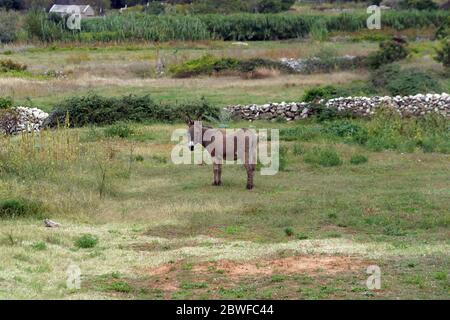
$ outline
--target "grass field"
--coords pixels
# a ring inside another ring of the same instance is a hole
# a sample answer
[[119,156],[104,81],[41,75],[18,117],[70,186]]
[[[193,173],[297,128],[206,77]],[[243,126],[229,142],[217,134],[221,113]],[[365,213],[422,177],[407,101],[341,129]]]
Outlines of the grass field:
[[[1,239],[0,298],[287,298],[291,299],[354,298],[360,299],[401,298],[448,298],[449,239],[449,156],[444,154],[384,152],[372,152],[355,145],[318,138],[302,144],[307,149],[321,145],[335,148],[344,162],[341,166],[326,168],[305,164],[303,155],[288,151],[286,169],[274,176],[256,176],[254,191],[245,191],[245,169],[232,165],[224,168],[224,183],[222,187],[211,186],[212,168],[206,165],[175,165],[170,162],[170,132],[184,125],[134,125],[134,134],[126,139],[103,137],[101,128],[51,132],[38,141],[49,152],[33,154],[29,160],[14,167],[1,180],[0,197],[4,199],[29,199],[42,202],[42,215],[62,223],[59,229],[44,228],[41,218],[21,218],[1,221]],[[368,265],[379,265],[382,275],[382,290],[370,290],[365,287]],[[83,273],[81,290],[70,290],[66,286],[68,264],[77,264]],[[92,248],[82,248],[76,240],[87,233],[98,239]],[[349,161],[353,154],[365,154],[370,159],[368,163],[353,166]],[[257,122],[256,127],[288,128],[294,125]],[[9,142],[22,145],[21,150],[29,152],[19,136]],[[292,151],[297,142],[282,142]],[[102,181],[102,169],[107,173]]]
[[[91,47],[53,47],[30,47],[14,46],[6,48],[0,55],[0,59],[12,59],[29,67],[26,75],[22,77],[5,75],[0,78],[0,95],[13,97],[17,104],[35,105],[49,112],[57,102],[74,95],[85,95],[88,91],[110,96],[131,94],[151,94],[155,100],[170,103],[193,100],[203,96],[209,101],[217,105],[264,103],[271,101],[298,101],[306,89],[319,85],[349,85],[367,80],[368,70],[354,70],[335,72],[328,74],[298,75],[279,75],[264,79],[243,79],[237,76],[205,77],[189,79],[175,79],[167,75],[160,77],[156,76],[155,67],[158,57],[164,59],[167,66],[207,54],[225,57],[247,58],[258,57],[273,59],[285,57],[305,58],[317,55],[351,55],[364,56],[376,50],[379,45],[375,42],[357,42],[339,41],[319,42],[310,40],[298,41],[250,42],[248,46],[243,47],[220,41],[183,43],[178,42],[162,44],[156,48],[154,44],[142,45],[134,44],[126,45]],[[402,64],[408,67],[412,67],[428,72],[439,74],[442,67],[433,59],[434,48],[438,44],[432,40],[410,44],[413,53],[409,59]],[[55,78],[42,76],[49,71],[63,71],[66,78]],[[450,91],[450,80],[446,77],[440,76],[443,87]]]

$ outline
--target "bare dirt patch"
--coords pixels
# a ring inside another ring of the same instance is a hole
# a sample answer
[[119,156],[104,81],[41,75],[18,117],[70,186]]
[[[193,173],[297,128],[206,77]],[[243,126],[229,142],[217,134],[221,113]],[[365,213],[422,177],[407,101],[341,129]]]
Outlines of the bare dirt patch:
[[148,284],[151,288],[163,290],[167,293],[177,291],[180,287],[180,283],[187,279],[210,283],[210,288],[215,287],[229,287],[239,283],[243,280],[252,278],[259,279],[269,278],[273,275],[287,275],[306,274],[311,277],[326,275],[334,275],[340,273],[349,273],[360,272],[371,263],[357,257],[330,255],[297,255],[293,256],[246,262],[223,260],[193,264],[187,271],[185,267],[186,263],[182,261],[161,265],[157,267],[145,270],[146,275],[151,277]]
[[309,273],[314,274],[320,272],[335,274],[341,272],[357,271],[368,265],[367,262],[353,257],[337,256],[303,255],[257,262],[248,262],[244,263],[231,261],[220,261],[197,265],[193,267],[193,272],[206,272],[212,268],[222,270],[226,274],[233,277],[238,277],[250,275],[292,274],[299,273]]

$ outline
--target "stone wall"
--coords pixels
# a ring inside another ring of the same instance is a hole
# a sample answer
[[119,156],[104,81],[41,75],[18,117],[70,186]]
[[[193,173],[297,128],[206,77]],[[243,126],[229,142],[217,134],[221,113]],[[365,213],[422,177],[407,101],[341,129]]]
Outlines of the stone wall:
[[18,106],[11,109],[5,114],[1,114],[4,118],[0,123],[0,133],[2,132],[10,134],[17,134],[23,132],[38,132],[42,129],[44,120],[48,117],[47,113],[37,108],[31,108]]
[[[361,117],[367,117],[373,115],[377,107],[384,106],[388,106],[397,109],[399,113],[405,116],[420,116],[432,112],[437,112],[445,116],[450,118],[450,95],[445,93],[441,94],[428,94],[424,95],[420,94],[413,96],[377,97],[347,97],[333,99],[326,101],[320,101],[319,103],[327,107],[334,108],[343,112],[348,112]],[[281,117],[289,121],[307,118],[312,115],[312,109],[310,103],[298,102],[293,102],[289,103],[283,102],[281,103],[270,103],[262,105],[236,105],[227,107],[231,112],[234,117],[249,120],[265,119],[269,120]]]

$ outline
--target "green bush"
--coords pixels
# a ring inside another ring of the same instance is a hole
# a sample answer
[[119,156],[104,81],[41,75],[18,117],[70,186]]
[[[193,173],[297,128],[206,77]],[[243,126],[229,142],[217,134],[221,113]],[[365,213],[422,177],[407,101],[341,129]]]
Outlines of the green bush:
[[338,108],[331,107],[327,107],[323,104],[314,104],[310,105],[311,112],[314,116],[317,121],[320,122],[329,121],[349,116],[347,113],[340,112],[336,109]]
[[338,166],[342,164],[342,161],[337,153],[334,149],[321,147],[314,147],[306,153],[304,157],[304,161],[309,164],[322,166],[327,167]]
[[302,101],[307,102],[317,102],[322,99],[328,100],[336,97],[338,93],[338,89],[335,87],[331,85],[328,85],[324,86],[320,86],[307,89],[301,99]]
[[133,130],[128,124],[124,123],[120,123],[112,125],[104,130],[104,133],[106,137],[114,137],[127,138],[131,136],[134,132]]
[[389,41],[385,41],[380,44],[380,48],[378,51],[371,54],[367,57],[367,65],[373,69],[377,69],[387,64],[404,59],[408,56],[409,52],[406,46],[406,44],[400,41],[391,40]]
[[86,96],[70,98],[57,105],[55,109],[46,120],[45,125],[53,127],[66,123],[66,117],[69,116],[68,121],[71,127],[79,127],[92,124],[105,125],[113,124],[117,122],[132,121],[138,122],[147,121],[160,121],[164,122],[183,121],[188,117],[195,119],[199,119],[208,117],[213,118],[217,118],[221,112],[218,107],[210,105],[205,99],[176,105],[164,105],[155,103],[149,95],[141,96],[130,95],[117,98],[108,98],[93,94]]
[[238,61],[237,68],[240,72],[246,73],[254,71],[258,68],[262,68],[275,69],[279,70],[285,73],[293,73],[292,69],[288,67],[280,62],[262,58],[252,58],[250,59]]
[[371,76],[371,81],[374,86],[391,95],[414,95],[420,93],[429,93],[434,92],[438,93],[442,91],[441,86],[437,80],[427,73],[413,69],[402,69],[397,65],[387,65],[374,72]]
[[0,218],[13,218],[30,216],[31,217],[41,218],[41,215],[43,211],[43,206],[40,202],[36,201],[29,200],[21,198],[15,199],[8,199],[0,200]]
[[400,8],[409,10],[413,9],[420,10],[435,10],[439,8],[439,7],[436,3],[431,0],[403,0],[399,2]]
[[10,97],[0,97],[0,109],[7,109],[13,106],[13,99]]
[[450,68],[450,36],[440,41],[441,42],[440,47],[436,48],[436,52],[437,54],[435,58],[438,62],[442,63],[446,68]]
[[368,157],[364,155],[356,154],[358,155],[353,155],[350,159],[350,163],[354,165],[358,165],[360,164],[367,163],[368,161]]
[[169,68],[170,74],[171,72],[175,78],[184,78],[202,75],[210,75],[216,72],[227,70],[232,70],[244,73],[248,73],[254,71],[258,68],[262,67],[272,69],[276,69],[286,73],[294,72],[290,68],[278,61],[274,61],[267,59],[259,58],[255,58],[244,60],[240,60],[232,58],[219,58],[209,54],[202,57],[184,62],[184,63],[174,65]]
[[285,235],[289,237],[293,236],[295,233],[294,229],[290,227],[286,227],[284,230]]
[[301,98],[302,101],[307,102],[317,102],[322,99],[327,100],[340,97],[355,96],[369,96],[377,93],[376,89],[370,84],[364,83],[353,83],[346,86],[335,86],[329,85],[313,87],[314,88],[307,89]]
[[96,246],[98,242],[98,238],[90,234],[85,234],[75,239],[75,246],[78,248],[92,248]]
[[200,75],[209,75],[214,72],[218,72],[223,70],[232,69],[236,68],[237,60],[230,58],[218,58],[209,54],[197,59],[190,60],[180,64],[174,65],[168,69],[175,77],[182,78],[190,77]]
[[442,91],[442,87],[440,86],[439,82],[430,75],[426,73],[412,69],[408,70],[405,70],[399,73],[393,78],[388,82],[385,88],[392,95],[414,95],[420,93],[439,93]]

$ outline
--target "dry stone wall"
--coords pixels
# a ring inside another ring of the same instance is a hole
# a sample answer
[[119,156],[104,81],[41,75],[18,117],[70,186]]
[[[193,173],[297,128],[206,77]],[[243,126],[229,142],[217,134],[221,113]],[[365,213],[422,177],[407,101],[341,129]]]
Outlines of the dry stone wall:
[[[330,108],[336,108],[338,111],[350,113],[356,116],[363,117],[368,117],[374,114],[377,107],[386,106],[394,108],[404,116],[421,116],[433,112],[437,112],[450,119],[450,94],[442,93],[444,94],[420,94],[412,96],[378,97],[345,97],[333,99],[326,101],[323,100],[318,103]],[[253,104],[249,105],[235,105],[227,107],[234,117],[249,120],[265,119],[270,120],[278,118],[284,118],[289,121],[307,118],[312,115],[312,108],[310,103],[300,102],[292,102],[290,103],[282,102],[280,103],[271,103],[260,105]]]

